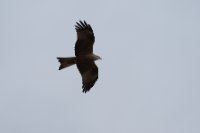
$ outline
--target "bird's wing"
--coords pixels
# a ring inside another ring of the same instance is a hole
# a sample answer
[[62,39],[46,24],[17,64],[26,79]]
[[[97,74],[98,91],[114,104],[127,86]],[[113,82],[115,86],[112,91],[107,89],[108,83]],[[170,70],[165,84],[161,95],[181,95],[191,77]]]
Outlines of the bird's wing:
[[76,56],[89,54],[92,53],[93,53],[93,46],[95,39],[93,31],[90,25],[88,24],[84,21],[79,21],[79,23],[77,22],[75,26],[75,27],[77,34],[77,40],[75,46],[75,54]]
[[77,67],[82,77],[82,82],[83,86],[82,84],[83,92],[87,93],[86,92],[88,91],[93,87],[98,78],[98,68],[95,63],[94,61],[87,59],[82,59],[84,60],[79,60],[77,63]]

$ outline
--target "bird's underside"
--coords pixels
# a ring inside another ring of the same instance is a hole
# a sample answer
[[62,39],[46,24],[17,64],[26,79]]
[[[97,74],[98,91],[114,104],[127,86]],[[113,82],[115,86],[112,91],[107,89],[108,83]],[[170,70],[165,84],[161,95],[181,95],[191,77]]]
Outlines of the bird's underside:
[[77,40],[75,46],[75,57],[57,57],[57,58],[60,63],[60,65],[59,70],[74,65],[75,63],[81,75],[82,79],[82,84],[83,92],[85,93],[91,89],[94,85],[98,78],[98,68],[95,63],[96,60],[101,59],[100,57],[94,54],[93,53],[93,46],[95,39],[91,26],[85,22],[79,21],[79,23],[76,23],[75,27],[77,34]]

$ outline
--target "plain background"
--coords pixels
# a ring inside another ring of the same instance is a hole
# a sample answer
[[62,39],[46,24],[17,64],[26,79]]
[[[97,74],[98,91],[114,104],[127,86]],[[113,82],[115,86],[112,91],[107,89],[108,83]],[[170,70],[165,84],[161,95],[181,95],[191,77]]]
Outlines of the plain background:
[[[0,118],[0,132],[4,133],[200,133],[200,81],[200,0],[117,0],[48,0],[0,0]],[[81,20],[86,20],[92,27],[94,31],[96,39],[93,51],[104,59],[96,62],[99,68],[99,79],[91,91],[86,94],[82,93],[81,84],[81,78],[76,66],[71,67],[58,72],[59,64],[56,59],[57,56],[74,56],[74,46],[76,39],[76,33],[74,28],[75,22]]]

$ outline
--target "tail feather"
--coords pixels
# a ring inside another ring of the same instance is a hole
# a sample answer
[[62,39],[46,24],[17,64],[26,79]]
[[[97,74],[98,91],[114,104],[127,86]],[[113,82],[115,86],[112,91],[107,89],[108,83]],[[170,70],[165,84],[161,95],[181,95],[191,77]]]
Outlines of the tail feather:
[[76,57],[65,57],[67,58],[63,57],[57,57],[57,58],[60,63],[59,71],[60,70],[64,68],[68,67],[75,64],[76,62]]

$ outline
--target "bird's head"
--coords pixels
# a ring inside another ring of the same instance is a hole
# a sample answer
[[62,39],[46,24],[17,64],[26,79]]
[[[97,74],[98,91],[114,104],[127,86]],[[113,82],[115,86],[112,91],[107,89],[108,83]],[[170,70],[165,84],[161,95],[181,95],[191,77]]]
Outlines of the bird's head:
[[96,60],[102,60],[102,58],[100,56],[93,54],[93,59]]

